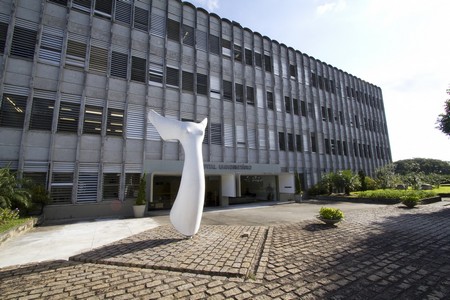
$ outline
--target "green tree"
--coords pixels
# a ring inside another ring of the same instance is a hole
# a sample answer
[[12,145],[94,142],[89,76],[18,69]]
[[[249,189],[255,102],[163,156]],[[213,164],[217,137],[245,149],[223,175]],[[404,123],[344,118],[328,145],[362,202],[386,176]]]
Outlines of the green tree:
[[410,173],[415,173],[422,172],[425,174],[433,174],[433,173],[437,174],[450,175],[450,163],[445,161],[435,159],[419,158],[400,160],[393,163],[395,167],[395,172],[400,175],[406,175]]
[[2,168],[0,171],[0,207],[9,209],[14,208],[28,208],[31,204],[31,195],[26,189],[21,187],[21,181],[11,172],[9,168]]
[[395,187],[398,182],[399,184],[399,180],[398,175],[395,174],[395,167],[393,164],[389,164],[379,168],[375,171],[375,182],[376,180],[378,186],[383,189]]
[[350,195],[350,192],[356,189],[356,188],[359,184],[358,176],[355,174],[350,170],[342,170],[344,171],[339,171],[333,174],[333,181],[334,187],[338,190],[342,191],[343,190],[346,195]]
[[[437,128],[445,134],[450,137],[450,99],[447,99],[444,104],[444,113],[443,113],[439,115],[436,124],[437,122]],[[447,94],[450,95],[450,89],[447,89]]]

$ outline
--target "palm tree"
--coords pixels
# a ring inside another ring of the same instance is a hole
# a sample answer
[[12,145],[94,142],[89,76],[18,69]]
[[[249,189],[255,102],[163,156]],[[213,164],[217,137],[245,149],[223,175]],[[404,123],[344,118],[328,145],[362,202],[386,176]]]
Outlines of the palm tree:
[[31,195],[28,191],[21,187],[21,181],[11,172],[9,168],[2,168],[0,171],[0,208],[12,208],[21,207],[28,208],[31,204]]

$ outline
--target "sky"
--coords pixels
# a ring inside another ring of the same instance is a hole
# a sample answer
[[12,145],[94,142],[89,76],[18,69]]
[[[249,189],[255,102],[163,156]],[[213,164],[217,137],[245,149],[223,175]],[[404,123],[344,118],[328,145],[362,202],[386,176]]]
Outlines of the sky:
[[429,158],[450,161],[450,138],[437,129],[436,121],[439,114],[444,113],[444,101],[450,98],[446,91],[450,86],[450,0],[431,0],[427,1],[411,0],[190,0],[192,4],[230,20],[270,38],[309,55],[377,86],[382,89],[393,161],[414,158]]

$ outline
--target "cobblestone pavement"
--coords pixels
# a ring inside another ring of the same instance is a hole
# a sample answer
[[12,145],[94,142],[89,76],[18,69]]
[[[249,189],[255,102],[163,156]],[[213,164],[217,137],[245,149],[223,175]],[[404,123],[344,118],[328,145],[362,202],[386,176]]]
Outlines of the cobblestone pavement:
[[322,224],[317,220],[309,220],[296,223],[263,227],[205,225],[194,239],[184,239],[166,225],[71,258],[69,261],[52,261],[0,269],[0,298],[5,299],[111,299],[274,299],[450,299],[450,208],[445,201],[409,210],[397,206],[369,209],[348,214],[345,221],[335,227]]

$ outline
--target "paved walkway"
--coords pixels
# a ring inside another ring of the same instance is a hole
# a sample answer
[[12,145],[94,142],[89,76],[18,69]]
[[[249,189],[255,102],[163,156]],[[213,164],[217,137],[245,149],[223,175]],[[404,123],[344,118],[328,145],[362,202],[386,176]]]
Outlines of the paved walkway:
[[[322,224],[312,216],[292,222],[272,221],[268,225],[263,218],[271,215],[273,219],[277,211],[298,211],[303,204],[280,205],[246,211],[251,224],[259,214],[259,224],[216,225],[231,211],[205,213],[207,217],[198,234],[192,239],[186,239],[179,235],[167,224],[125,238],[108,245],[72,256],[69,260],[50,261],[0,269],[0,290],[3,299],[77,298],[102,299],[181,299],[354,299],[450,299],[450,202],[444,201],[409,210],[396,206],[374,206],[346,210],[346,220],[336,227],[330,227]],[[242,214],[245,210],[238,210],[234,213]]]

